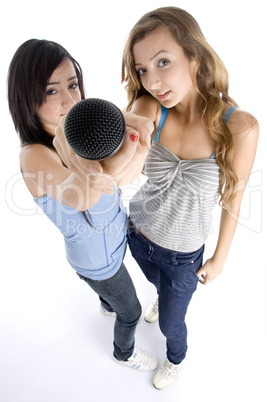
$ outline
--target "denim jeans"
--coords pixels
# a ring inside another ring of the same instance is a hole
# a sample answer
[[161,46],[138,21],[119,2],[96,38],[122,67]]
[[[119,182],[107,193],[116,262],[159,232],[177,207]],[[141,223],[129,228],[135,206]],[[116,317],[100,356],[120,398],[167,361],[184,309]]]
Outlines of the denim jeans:
[[117,360],[125,360],[132,355],[134,349],[135,339],[135,332],[137,323],[141,315],[142,311],[140,303],[137,297],[135,288],[131,278],[123,263],[118,272],[111,278],[104,280],[93,280],[85,277],[78,274],[78,276],[86,282],[99,296],[102,303],[107,310],[114,310],[116,313],[116,319],[114,327],[114,355]]
[[197,288],[198,280],[196,273],[202,265],[204,248],[204,244],[198,251],[187,253],[179,252],[163,248],[152,242],[141,234],[130,221],[128,231],[128,241],[131,252],[137,262],[148,280],[155,285],[159,298],[159,324],[161,331],[166,338],[167,354],[169,361],[175,364],[179,364],[185,357],[187,349],[187,329],[185,319],[188,306],[193,294]]

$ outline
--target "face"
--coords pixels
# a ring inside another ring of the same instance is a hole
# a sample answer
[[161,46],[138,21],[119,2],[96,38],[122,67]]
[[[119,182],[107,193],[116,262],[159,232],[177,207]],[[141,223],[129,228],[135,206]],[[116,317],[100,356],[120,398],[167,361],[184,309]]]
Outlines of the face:
[[153,96],[164,106],[170,108],[185,100],[188,95],[196,92],[193,87],[191,76],[192,67],[194,62],[188,60],[184,53],[182,47],[178,45],[173,36],[167,29],[157,29],[143,39],[135,43],[133,47],[133,54],[135,63],[135,67],[138,74],[145,89]]
[[46,101],[39,107],[37,107],[36,112],[41,120],[46,130],[53,135],[56,127],[60,124],[60,120],[62,116],[66,115],[70,108],[76,103],[81,100],[81,96],[78,84],[78,80],[76,74],[73,64],[69,59],[65,59],[59,67],[55,69],[49,80],[46,90]]

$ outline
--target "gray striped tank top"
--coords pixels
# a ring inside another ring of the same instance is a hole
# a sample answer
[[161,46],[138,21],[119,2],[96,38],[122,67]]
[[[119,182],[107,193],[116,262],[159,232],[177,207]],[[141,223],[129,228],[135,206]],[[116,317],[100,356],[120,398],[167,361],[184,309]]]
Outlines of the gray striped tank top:
[[[130,202],[130,218],[137,228],[148,238],[162,247],[181,252],[192,252],[200,248],[205,242],[211,230],[212,212],[218,200],[218,191],[220,176],[220,170],[215,158],[194,160],[181,160],[169,150],[156,141],[160,135],[157,133],[148,154],[145,167],[148,180],[135,195]],[[167,116],[166,110],[162,107],[163,115],[159,125],[159,133]],[[226,123],[233,109],[232,107],[225,118]]]

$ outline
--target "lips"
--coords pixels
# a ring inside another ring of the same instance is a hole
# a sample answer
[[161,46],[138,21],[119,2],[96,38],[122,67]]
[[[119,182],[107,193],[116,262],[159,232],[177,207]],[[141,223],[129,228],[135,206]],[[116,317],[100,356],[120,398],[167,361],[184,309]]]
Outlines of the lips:
[[161,94],[157,94],[156,97],[161,101],[165,100],[166,99],[167,99],[171,91],[170,90],[166,92]]

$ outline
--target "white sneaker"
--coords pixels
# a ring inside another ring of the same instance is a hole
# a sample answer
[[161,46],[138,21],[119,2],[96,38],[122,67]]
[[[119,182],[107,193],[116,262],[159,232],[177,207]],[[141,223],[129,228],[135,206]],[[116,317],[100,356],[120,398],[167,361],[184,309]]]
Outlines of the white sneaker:
[[161,368],[159,369],[154,378],[153,384],[155,388],[161,390],[171,385],[176,379],[181,368],[183,364],[183,360],[180,364],[174,364],[172,363],[166,358]]
[[147,309],[144,317],[147,322],[152,323],[158,320],[158,296],[157,299],[149,305]]
[[116,316],[116,312],[114,311],[109,311],[104,308],[102,304],[100,304],[100,309],[102,313],[103,314],[107,316]]
[[126,361],[122,361],[118,360],[113,356],[113,359],[118,363],[134,369],[140,371],[152,371],[156,369],[158,365],[158,360],[153,356],[149,354],[136,349],[135,349],[133,353]]

